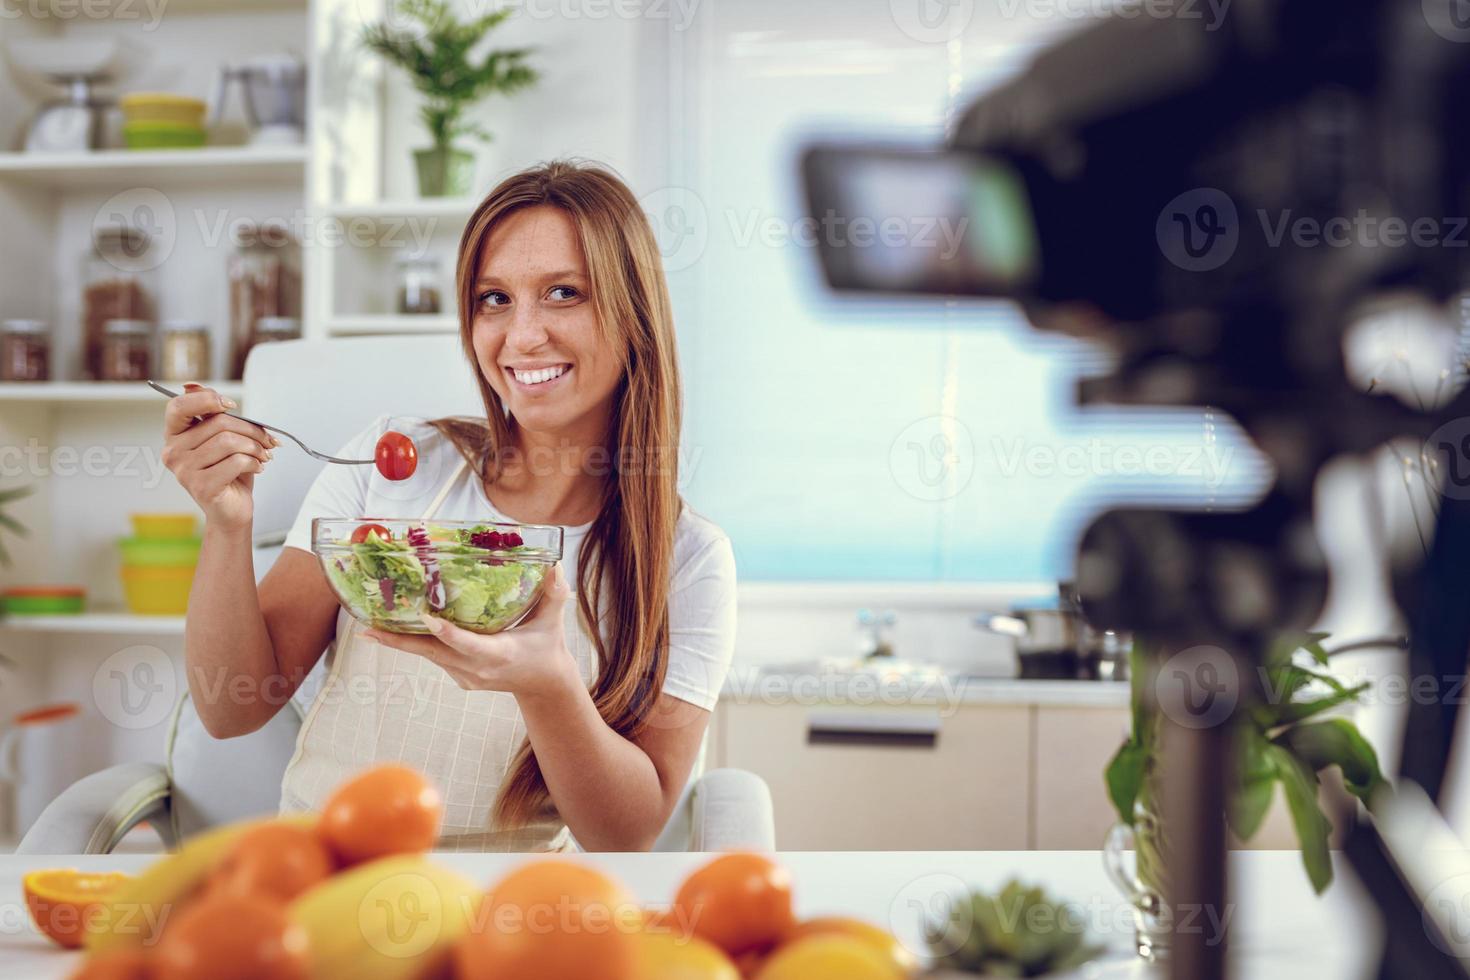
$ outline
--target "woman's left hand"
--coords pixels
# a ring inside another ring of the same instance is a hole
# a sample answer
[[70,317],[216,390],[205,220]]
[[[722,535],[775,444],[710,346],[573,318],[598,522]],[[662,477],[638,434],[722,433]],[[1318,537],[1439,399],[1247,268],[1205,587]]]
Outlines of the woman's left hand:
[[425,625],[433,632],[431,636],[366,631],[364,635],[383,645],[424,657],[439,665],[462,689],[502,691],[519,696],[534,697],[566,691],[568,683],[582,684],[578,668],[565,643],[563,611],[571,593],[559,563],[543,596],[531,616],[514,629],[491,635],[479,635],[435,616],[424,616]]

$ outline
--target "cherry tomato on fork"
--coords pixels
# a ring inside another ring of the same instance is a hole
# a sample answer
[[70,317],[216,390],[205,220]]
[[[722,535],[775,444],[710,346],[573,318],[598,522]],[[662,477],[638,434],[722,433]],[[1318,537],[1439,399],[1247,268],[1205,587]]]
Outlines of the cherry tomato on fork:
[[359,525],[354,531],[350,539],[353,544],[365,542],[370,532],[376,532],[380,539],[387,541],[392,539],[392,534],[390,530],[382,525],[373,523]]
[[376,467],[386,480],[397,481],[406,480],[415,472],[417,464],[417,449],[410,437],[395,431],[386,431],[379,439],[376,446],[375,457]]

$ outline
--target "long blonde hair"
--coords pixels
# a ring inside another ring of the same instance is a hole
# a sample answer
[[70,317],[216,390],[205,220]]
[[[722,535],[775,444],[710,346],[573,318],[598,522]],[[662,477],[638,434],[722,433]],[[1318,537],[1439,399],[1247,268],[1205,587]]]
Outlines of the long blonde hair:
[[[515,420],[504,413],[499,398],[478,368],[471,335],[477,306],[475,285],[486,239],[498,222],[522,208],[546,204],[565,210],[575,226],[587,262],[592,302],[601,331],[623,360],[623,378],[615,392],[607,448],[614,464],[605,484],[601,506],[581,547],[576,587],[579,612],[597,652],[599,669],[591,694],[602,718],[613,730],[630,739],[642,731],[664,682],[669,634],[668,603],[674,532],[682,504],[677,491],[677,449],[681,419],[681,391],[670,302],[656,240],[636,197],[618,177],[601,167],[555,160],[518,173],[499,184],[474,211],[461,237],[456,274],[462,347],[476,373],[485,411],[485,419],[445,418],[432,423],[453,442],[488,485],[499,477],[508,451],[515,446]],[[544,810],[551,798],[529,742],[522,745],[497,799],[493,816],[498,827],[524,826]]]

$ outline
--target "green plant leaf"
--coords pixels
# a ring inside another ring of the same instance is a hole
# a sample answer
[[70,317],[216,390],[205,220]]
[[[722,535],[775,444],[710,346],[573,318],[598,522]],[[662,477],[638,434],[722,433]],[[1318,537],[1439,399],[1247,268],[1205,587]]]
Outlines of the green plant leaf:
[[1303,863],[1315,891],[1320,894],[1330,885],[1333,875],[1329,846],[1331,824],[1320,808],[1317,797],[1318,783],[1316,774],[1287,749],[1276,743],[1266,748],[1266,753],[1279,778],[1301,849]]
[[1323,722],[1296,725],[1278,737],[1275,742],[1291,753],[1314,772],[1333,766],[1340,767],[1347,790],[1366,803],[1384,780],[1375,750],[1353,723],[1345,719],[1333,719]]
[[1277,635],[1267,649],[1264,662],[1267,667],[1278,667],[1291,664],[1297,650],[1305,650],[1318,662],[1324,665],[1328,664],[1328,655],[1321,642],[1330,636],[1328,632],[1310,631],[1288,631]]
[[1236,742],[1238,778],[1229,801],[1227,818],[1233,832],[1242,840],[1250,840],[1260,828],[1273,800],[1277,775],[1266,750],[1272,745],[1261,732],[1250,726],[1242,726]]
[[1283,706],[1275,714],[1274,723],[1271,727],[1294,724],[1344,704],[1354,702],[1371,687],[1370,683],[1364,682],[1356,686],[1319,698],[1293,702]]
[[1149,754],[1147,747],[1134,741],[1128,741],[1119,748],[1105,770],[1105,780],[1109,796],[1119,815],[1120,821],[1131,826],[1134,820],[1134,805],[1141,790]]

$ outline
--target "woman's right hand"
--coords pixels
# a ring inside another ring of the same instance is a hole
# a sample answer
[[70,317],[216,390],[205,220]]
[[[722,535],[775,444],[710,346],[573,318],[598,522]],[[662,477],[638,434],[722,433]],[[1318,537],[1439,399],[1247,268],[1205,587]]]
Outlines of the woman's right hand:
[[227,528],[250,528],[253,516],[253,479],[273,456],[271,450],[281,443],[258,426],[223,413],[236,404],[208,388],[188,383],[183,394],[170,399],[165,412],[165,440],[161,458],[166,467],[202,509],[208,523]]

